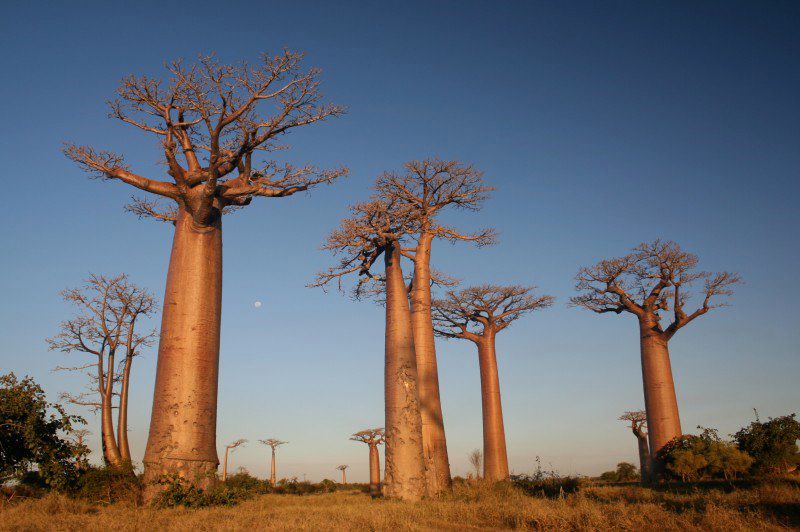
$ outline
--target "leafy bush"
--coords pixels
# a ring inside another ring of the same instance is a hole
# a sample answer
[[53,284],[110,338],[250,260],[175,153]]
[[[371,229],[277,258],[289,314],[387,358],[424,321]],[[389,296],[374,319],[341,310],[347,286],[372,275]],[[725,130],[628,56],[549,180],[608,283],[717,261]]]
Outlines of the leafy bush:
[[12,373],[0,376],[0,462],[0,483],[21,478],[27,473],[37,470],[39,478],[50,488],[63,489],[69,487],[77,478],[76,453],[75,445],[61,437],[71,432],[75,423],[85,423],[81,417],[68,415],[61,405],[47,402],[42,388],[29,377],[20,380]]
[[733,479],[749,470],[753,462],[753,458],[746,453],[738,449],[733,443],[721,440],[715,429],[703,428],[700,435],[684,435],[676,438],[667,443],[659,452],[657,457],[665,466],[667,477],[679,478],[683,481],[694,481],[704,479],[716,478]]
[[800,465],[800,454],[798,450],[797,441],[800,437],[800,423],[795,418],[795,413],[777,418],[770,418],[765,422],[761,422],[756,411],[756,420],[733,435],[734,440],[740,450],[747,453],[755,459],[753,467],[754,472],[758,474],[778,474],[793,471]]
[[635,465],[627,462],[621,462],[617,464],[617,469],[614,471],[608,471],[601,474],[599,478],[604,481],[611,482],[626,482],[638,480],[641,478],[638,470]]
[[159,495],[154,504],[161,508],[168,508],[181,506],[191,508],[202,508],[212,506],[233,506],[247,499],[252,498],[254,494],[243,489],[229,486],[224,483],[216,483],[206,490],[199,489],[176,475],[162,479],[161,484],[166,487]]
[[555,470],[545,471],[542,467],[540,459],[537,455],[536,461],[537,467],[533,474],[529,475],[525,474],[513,475],[510,476],[512,483],[528,495],[535,496],[542,496],[550,498],[554,498],[579,491],[581,486],[579,478],[570,476],[564,477],[560,476]]
[[76,497],[92,502],[108,504],[120,502],[125,502],[138,505],[141,501],[141,483],[130,468],[98,467],[91,467],[81,472],[73,492]]

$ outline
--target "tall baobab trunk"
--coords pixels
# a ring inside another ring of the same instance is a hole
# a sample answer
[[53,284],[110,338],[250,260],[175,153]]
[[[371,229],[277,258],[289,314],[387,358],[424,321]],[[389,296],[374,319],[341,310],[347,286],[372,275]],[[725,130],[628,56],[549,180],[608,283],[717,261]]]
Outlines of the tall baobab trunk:
[[422,430],[423,448],[426,471],[427,491],[428,495],[435,495],[445,490],[449,490],[452,484],[441,405],[437,362],[431,311],[431,283],[430,264],[431,244],[434,235],[423,231],[420,235],[414,261],[414,272],[411,295],[411,315],[418,376],[418,384]]
[[406,500],[418,500],[425,495],[426,487],[422,440],[422,432],[418,392],[416,358],[408,297],[400,263],[401,259],[399,243],[389,244],[384,254],[386,282],[385,382],[385,408],[386,412],[385,429],[385,495]]
[[378,448],[376,444],[369,444],[369,457],[370,479],[370,495],[375,497],[380,495],[380,461]]
[[126,357],[122,378],[119,407],[117,431],[117,440],[122,461],[130,467],[131,457],[128,439],[127,418],[128,408],[129,385],[132,362],[132,357],[129,353]]
[[102,365],[98,365],[99,382],[104,386],[101,392],[102,396],[101,401],[101,434],[104,457],[106,464],[114,467],[118,467],[122,464],[122,459],[118,445],[114,435],[113,414],[113,392],[114,370],[114,354],[112,350],[107,357],[108,368],[105,377],[103,377]]
[[346,469],[342,469],[342,483],[343,485],[347,484],[346,477]]
[[272,447],[271,452],[271,460],[270,485],[275,487],[276,483],[276,462],[275,449],[276,448]]
[[645,484],[650,482],[650,477],[651,461],[647,435],[640,430],[638,432],[634,430],[634,433],[637,438],[640,466],[641,483]]
[[659,474],[660,467],[656,459],[658,451],[670,440],[682,435],[677,401],[669,356],[668,342],[661,333],[654,331],[654,324],[643,318],[640,323],[642,372],[650,450],[654,465],[652,473]]
[[203,488],[212,482],[219,462],[216,450],[216,430],[222,276],[222,239],[221,216],[217,210],[210,226],[198,227],[185,209],[181,208],[177,219],[166,285],[150,431],[144,461],[145,465],[146,499],[150,498],[158,492],[157,480],[164,475],[174,474],[190,478],[195,486]]
[[229,452],[229,447],[227,447],[226,446],[224,455],[223,466],[222,480],[224,483],[227,479],[228,458]]
[[496,357],[494,332],[487,330],[478,343],[478,349],[481,384],[484,444],[484,479],[491,481],[500,481],[509,479],[509,472],[501,400],[498,369]]

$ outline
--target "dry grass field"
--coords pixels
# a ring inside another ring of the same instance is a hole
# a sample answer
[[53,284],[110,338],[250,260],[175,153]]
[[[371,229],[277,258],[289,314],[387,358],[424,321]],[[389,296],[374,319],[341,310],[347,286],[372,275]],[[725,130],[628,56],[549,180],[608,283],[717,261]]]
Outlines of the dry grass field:
[[590,486],[577,493],[558,499],[531,497],[511,486],[461,485],[449,497],[412,504],[383,500],[373,500],[361,492],[351,491],[312,495],[262,495],[233,507],[158,509],[140,508],[119,504],[103,506],[52,494],[40,499],[5,502],[0,508],[0,529],[5,530],[301,530],[491,530],[518,529],[593,530],[781,530],[800,528],[800,482],[783,481],[733,488],[686,487],[679,489],[655,491],[635,486]]

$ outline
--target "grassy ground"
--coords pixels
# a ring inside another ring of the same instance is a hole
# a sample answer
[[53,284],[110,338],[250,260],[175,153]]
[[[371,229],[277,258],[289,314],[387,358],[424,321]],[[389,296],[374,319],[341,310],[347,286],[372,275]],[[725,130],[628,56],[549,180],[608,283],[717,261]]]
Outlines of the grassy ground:
[[531,497],[510,486],[490,486],[474,484],[457,486],[453,494],[442,499],[410,504],[384,500],[373,500],[363,493],[352,491],[303,496],[287,495],[263,495],[233,507],[158,510],[117,504],[109,506],[97,505],[52,494],[41,499],[7,502],[0,504],[0,529],[5,530],[247,530],[388,530],[571,529],[678,530],[771,530],[800,529],[800,483],[785,481],[733,488],[729,485],[695,486],[656,491],[635,486],[614,485],[588,487],[575,494],[558,499]]

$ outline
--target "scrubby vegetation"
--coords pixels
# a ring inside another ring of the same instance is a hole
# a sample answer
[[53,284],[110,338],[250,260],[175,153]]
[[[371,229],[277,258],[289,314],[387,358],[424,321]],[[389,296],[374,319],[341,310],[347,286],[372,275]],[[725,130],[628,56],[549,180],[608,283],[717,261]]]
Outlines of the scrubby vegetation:
[[13,530],[194,530],[391,530],[531,529],[726,530],[782,530],[800,527],[800,483],[795,480],[776,480],[753,483],[716,481],[699,484],[674,484],[668,489],[655,490],[634,485],[586,485],[580,490],[553,499],[529,494],[509,483],[492,484],[480,481],[457,482],[451,495],[412,504],[372,498],[366,493],[350,489],[299,496],[268,494],[254,496],[233,507],[219,506],[194,509],[180,507],[168,509],[95,504],[52,492],[43,498],[0,503],[0,529]]

